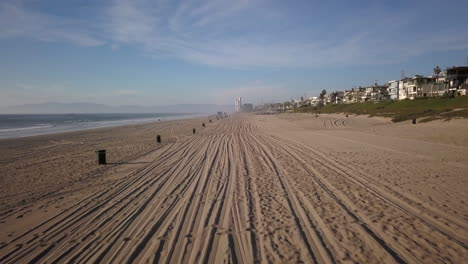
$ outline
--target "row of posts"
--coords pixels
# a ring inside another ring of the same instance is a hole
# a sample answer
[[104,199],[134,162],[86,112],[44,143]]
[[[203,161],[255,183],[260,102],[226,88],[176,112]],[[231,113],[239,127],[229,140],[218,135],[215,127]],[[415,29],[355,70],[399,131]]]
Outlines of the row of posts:
[[[106,155],[106,150],[98,150],[94,152],[98,153],[97,154],[98,164],[101,165],[105,165],[107,164]],[[156,141],[158,144],[161,143],[161,136],[159,135],[156,136]],[[193,134],[197,133],[196,132],[196,130],[194,127],[193,129]],[[205,123],[202,123],[202,127],[206,127]],[[212,121],[210,118],[209,122],[212,123]],[[217,120],[219,120],[219,116],[217,116]],[[226,114],[225,117],[227,117]],[[221,118],[223,118],[222,116]]]
[[[96,151],[98,160],[98,164],[103,165],[107,164],[106,157],[106,150],[98,150]],[[156,140],[157,143],[161,143],[161,136],[159,135],[157,135]],[[416,119],[412,119],[412,124],[416,124]],[[196,132],[196,130],[194,127],[193,129],[193,134],[197,133]],[[202,122],[202,127],[206,127],[204,122],[203,124]],[[212,123],[212,120],[209,120],[210,123]],[[219,120],[219,118],[217,115],[217,120]],[[348,117],[347,113],[346,116],[347,117]]]

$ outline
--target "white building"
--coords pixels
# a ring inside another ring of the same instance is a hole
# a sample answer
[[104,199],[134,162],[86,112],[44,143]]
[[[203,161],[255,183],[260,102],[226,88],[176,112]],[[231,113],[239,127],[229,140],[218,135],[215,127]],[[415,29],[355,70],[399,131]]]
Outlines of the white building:
[[317,97],[309,97],[308,100],[310,103],[310,105],[314,106],[318,106],[320,101],[321,100]]
[[393,81],[389,81],[388,93],[391,100],[398,100],[399,96],[399,81],[397,80],[391,80]]
[[400,100],[409,99],[408,89],[408,85],[410,80],[410,78],[405,78],[401,80],[399,80],[398,87],[398,99]]
[[239,97],[235,99],[235,112],[241,112],[242,108],[242,101],[241,97]]

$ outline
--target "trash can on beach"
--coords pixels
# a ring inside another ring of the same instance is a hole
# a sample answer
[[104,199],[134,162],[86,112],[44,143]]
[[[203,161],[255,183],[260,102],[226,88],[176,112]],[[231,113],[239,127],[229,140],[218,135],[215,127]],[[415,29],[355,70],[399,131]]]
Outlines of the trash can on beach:
[[105,165],[107,163],[106,160],[106,150],[98,150],[97,152],[96,150],[98,160],[98,164],[103,165]]

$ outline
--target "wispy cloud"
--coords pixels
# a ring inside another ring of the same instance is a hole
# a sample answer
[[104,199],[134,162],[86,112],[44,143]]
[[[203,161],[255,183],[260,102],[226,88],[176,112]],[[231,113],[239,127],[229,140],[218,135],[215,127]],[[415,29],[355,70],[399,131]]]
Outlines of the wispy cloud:
[[67,18],[54,16],[37,11],[31,10],[25,7],[18,1],[0,3],[0,38],[24,37],[37,39],[43,41],[65,41],[84,46],[96,46],[104,44],[104,41],[97,38],[85,27],[83,27],[83,21]]
[[[295,21],[295,14],[279,11],[268,1],[227,1],[221,0],[199,1],[182,1],[175,5],[169,5],[163,1],[154,2],[144,1],[116,0],[108,10],[112,40],[129,44],[140,45],[145,49],[158,55],[172,56],[195,63],[226,67],[291,66],[321,66],[341,64],[377,64],[397,62],[418,55],[439,49],[450,50],[468,48],[468,30],[464,29],[460,34],[460,29],[435,31],[431,34],[410,30],[418,16],[417,8],[395,13],[380,6],[372,6],[355,10],[353,14],[345,14],[333,24],[305,25]],[[280,27],[283,21],[288,24],[287,33],[276,32],[275,28]],[[309,15],[319,15],[320,10]],[[330,26],[324,30],[319,27]],[[419,10],[423,17],[424,11]],[[272,16],[263,14],[277,14]]]
[[410,57],[439,50],[453,50],[468,49],[468,29],[455,25],[448,30],[444,27],[425,29],[421,21],[426,21],[428,17],[439,17],[451,12],[433,8],[431,4],[396,10],[374,2],[365,7],[345,10],[325,8],[323,4],[309,4],[307,11],[300,8],[286,8],[279,2],[263,0],[241,0],[237,1],[221,0],[187,0],[183,1],[161,0],[109,0],[97,10],[99,18],[87,19],[83,17],[60,17],[29,8],[17,1],[0,3],[0,38],[15,37],[25,37],[48,41],[65,41],[84,46],[96,46],[108,43],[110,49],[118,51],[118,47],[131,46],[141,49],[144,53],[154,57],[169,57],[197,64],[236,68],[253,67],[293,67],[391,63],[404,61]]

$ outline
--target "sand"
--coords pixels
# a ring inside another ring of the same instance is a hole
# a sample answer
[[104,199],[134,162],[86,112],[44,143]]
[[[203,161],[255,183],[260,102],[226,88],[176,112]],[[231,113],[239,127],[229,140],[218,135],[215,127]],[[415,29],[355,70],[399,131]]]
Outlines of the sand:
[[[283,114],[279,115],[238,115],[210,123],[206,120],[186,120],[0,141],[1,190],[0,225],[0,263],[46,262],[51,263],[148,263],[464,263],[468,258],[468,214],[467,199],[468,161],[468,124],[467,120],[438,121],[414,125],[409,122],[393,124],[388,119],[338,115]],[[107,148],[112,165],[97,166],[93,150]],[[163,144],[154,143],[155,134],[163,135]],[[197,127],[197,134],[192,134],[192,127]]]

